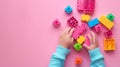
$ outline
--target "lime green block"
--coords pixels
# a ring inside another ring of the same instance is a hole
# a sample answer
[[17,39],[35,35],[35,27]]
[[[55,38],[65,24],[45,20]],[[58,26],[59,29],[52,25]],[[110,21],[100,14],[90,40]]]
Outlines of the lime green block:
[[82,48],[82,45],[78,43],[77,43],[73,46],[77,52],[78,51]]
[[107,15],[107,18],[111,21],[113,21],[115,17],[114,15],[110,13],[110,14]]

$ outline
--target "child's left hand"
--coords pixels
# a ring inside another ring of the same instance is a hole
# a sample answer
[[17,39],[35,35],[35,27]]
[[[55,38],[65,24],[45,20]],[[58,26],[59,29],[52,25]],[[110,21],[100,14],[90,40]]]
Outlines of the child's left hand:
[[72,36],[72,34],[74,30],[74,28],[69,28],[71,27],[67,28],[63,31],[62,32],[59,38],[59,44],[64,47],[67,48],[69,48],[71,44],[72,44],[74,40]]

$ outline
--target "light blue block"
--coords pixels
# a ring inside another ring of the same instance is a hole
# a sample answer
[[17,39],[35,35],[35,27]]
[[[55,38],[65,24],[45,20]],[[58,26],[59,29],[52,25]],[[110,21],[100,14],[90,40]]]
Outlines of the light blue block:
[[65,9],[65,12],[68,14],[70,14],[72,11],[73,10],[69,4]]
[[98,24],[99,24],[98,18],[96,18],[94,19],[89,21],[88,24],[88,25],[90,28],[96,26]]

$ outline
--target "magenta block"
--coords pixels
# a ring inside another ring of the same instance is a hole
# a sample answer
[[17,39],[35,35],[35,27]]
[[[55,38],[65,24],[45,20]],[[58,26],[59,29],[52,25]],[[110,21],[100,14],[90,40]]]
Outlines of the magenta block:
[[62,24],[61,23],[58,19],[55,19],[53,22],[53,26],[57,28],[58,27]]
[[74,39],[76,39],[82,34],[86,31],[87,27],[87,24],[83,23],[79,26],[77,26],[72,35]]
[[72,16],[72,17],[68,19],[67,23],[71,28],[72,26],[72,28],[77,26],[78,25],[78,21]]
[[94,27],[94,28],[97,33],[101,31],[102,29],[101,25],[99,24]]
[[109,38],[113,35],[111,30],[106,30],[108,31],[104,32],[105,37],[108,38]]
[[89,46],[90,46],[90,40],[88,36],[86,36],[86,39],[84,43],[85,44]]
[[84,13],[93,13],[95,8],[95,0],[84,0]]
[[83,11],[84,9],[84,0],[77,0],[77,10],[79,11]]

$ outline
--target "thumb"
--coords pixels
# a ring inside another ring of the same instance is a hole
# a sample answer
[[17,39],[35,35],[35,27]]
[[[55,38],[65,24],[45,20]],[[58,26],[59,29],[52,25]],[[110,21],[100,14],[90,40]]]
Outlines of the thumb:
[[90,50],[90,47],[88,45],[84,44],[82,45],[88,50]]

